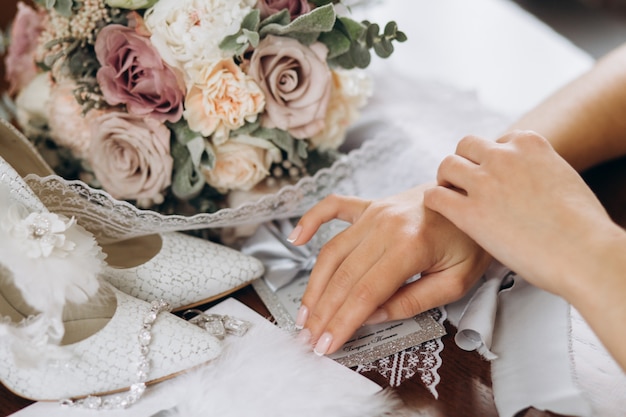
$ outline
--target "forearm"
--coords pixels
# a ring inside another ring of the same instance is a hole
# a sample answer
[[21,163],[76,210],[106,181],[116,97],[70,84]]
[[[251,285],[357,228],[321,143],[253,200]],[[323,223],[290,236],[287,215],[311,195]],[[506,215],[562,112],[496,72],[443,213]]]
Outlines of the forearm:
[[626,313],[626,232],[616,226],[607,224],[606,229],[598,230],[594,236],[590,236],[586,245],[581,245],[586,256],[574,256],[579,260],[570,264],[570,269],[562,294],[581,314],[622,368],[626,371],[626,333],[625,329]]
[[556,150],[579,172],[605,161],[626,155],[626,44],[602,59],[588,72],[558,91],[513,124],[510,129],[534,130],[548,139]]

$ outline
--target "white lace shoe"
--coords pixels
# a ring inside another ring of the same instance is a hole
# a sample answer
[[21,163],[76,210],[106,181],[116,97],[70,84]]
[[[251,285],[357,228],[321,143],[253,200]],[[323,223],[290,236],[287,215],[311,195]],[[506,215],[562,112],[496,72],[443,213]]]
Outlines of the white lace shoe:
[[[164,311],[167,302],[146,303],[121,292],[100,279],[104,265],[102,253],[93,236],[71,219],[49,212],[31,191],[21,177],[0,157],[0,381],[10,390],[23,397],[38,400],[57,400],[90,396],[78,402],[67,400],[70,405],[80,404],[90,408],[115,408],[130,405],[140,397],[147,384],[165,379],[214,359],[220,353],[221,343],[206,331]],[[113,397],[103,399],[98,395],[123,392]]]
[[[120,290],[142,300],[161,298],[170,303],[174,311],[182,310],[220,298],[246,285],[263,274],[263,265],[259,260],[230,248],[202,239],[176,232],[149,234],[111,243],[106,234],[99,229],[105,228],[101,213],[89,212],[101,208],[97,202],[85,203],[87,197],[77,194],[67,181],[55,176],[54,187],[40,187],[44,178],[55,174],[24,135],[9,123],[0,118],[0,155],[18,171],[43,202],[55,213],[76,218],[77,222],[95,236],[107,256],[107,279]],[[98,195],[98,191],[94,190],[91,198]],[[90,188],[81,183],[81,188]]]

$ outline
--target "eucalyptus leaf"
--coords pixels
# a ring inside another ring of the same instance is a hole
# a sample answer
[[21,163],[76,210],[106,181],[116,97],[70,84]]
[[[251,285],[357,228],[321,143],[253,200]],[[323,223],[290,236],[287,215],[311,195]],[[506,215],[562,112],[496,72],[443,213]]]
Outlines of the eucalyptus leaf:
[[385,37],[393,37],[397,33],[398,27],[396,22],[392,21],[387,23],[384,29],[384,33]]
[[383,38],[379,41],[374,43],[373,49],[378,56],[382,58],[388,58],[394,52],[394,47],[392,43],[387,38]]
[[332,59],[345,53],[349,51],[351,42],[345,35],[334,29],[333,31],[322,33],[319,36],[317,40],[321,42],[328,48],[329,52],[327,58]]
[[368,49],[364,46],[358,43],[353,43],[350,49],[349,54],[355,66],[359,68],[366,68],[370,64],[371,60],[371,56]]

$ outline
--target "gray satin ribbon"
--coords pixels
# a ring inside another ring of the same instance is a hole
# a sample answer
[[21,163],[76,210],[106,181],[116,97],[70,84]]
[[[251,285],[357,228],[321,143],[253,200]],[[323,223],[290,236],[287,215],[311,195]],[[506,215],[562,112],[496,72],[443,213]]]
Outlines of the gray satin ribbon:
[[245,243],[241,249],[242,253],[259,259],[265,267],[264,279],[270,289],[274,292],[288,284],[303,272],[311,272],[317,258],[306,245],[300,246],[294,246],[286,240],[293,229],[291,222],[286,220],[278,220],[262,224],[257,230]]

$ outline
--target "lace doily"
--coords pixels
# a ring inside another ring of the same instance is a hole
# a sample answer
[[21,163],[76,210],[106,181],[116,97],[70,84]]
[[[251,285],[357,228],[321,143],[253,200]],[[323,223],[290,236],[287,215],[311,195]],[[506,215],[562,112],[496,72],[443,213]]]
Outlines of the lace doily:
[[[359,365],[355,370],[360,373],[376,372],[385,378],[389,386],[394,387],[400,386],[405,381],[413,378],[417,375],[421,381],[432,394],[435,398],[439,398],[436,388],[440,380],[438,370],[442,363],[440,354],[444,346],[441,338],[437,338],[365,365]],[[446,318],[445,307],[431,310],[432,317],[442,325]]]

